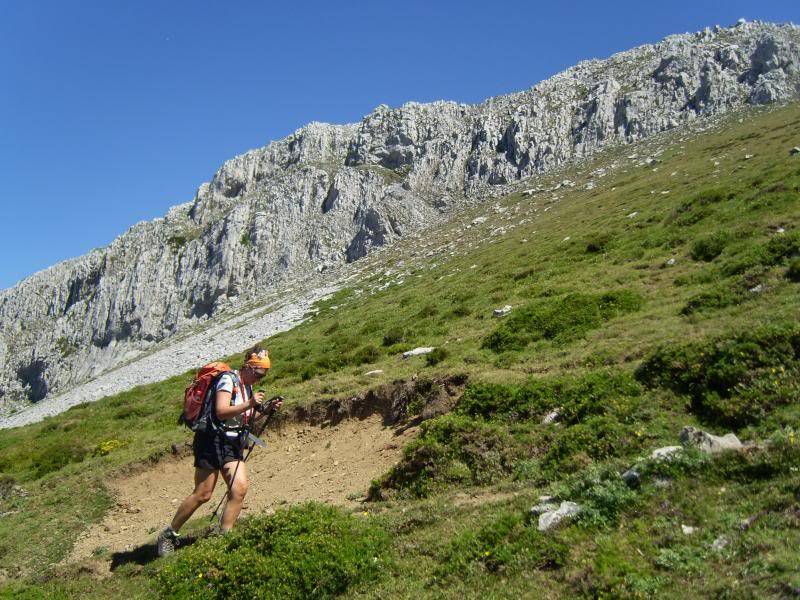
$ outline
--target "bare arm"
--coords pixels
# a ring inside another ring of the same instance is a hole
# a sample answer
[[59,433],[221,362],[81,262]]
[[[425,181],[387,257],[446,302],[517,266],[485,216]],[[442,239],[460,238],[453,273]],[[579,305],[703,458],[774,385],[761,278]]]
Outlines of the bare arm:
[[253,405],[253,399],[248,403],[243,403],[235,406],[231,406],[231,392],[220,390],[216,392],[215,401],[216,416],[220,420],[224,421],[242,413],[250,409]]

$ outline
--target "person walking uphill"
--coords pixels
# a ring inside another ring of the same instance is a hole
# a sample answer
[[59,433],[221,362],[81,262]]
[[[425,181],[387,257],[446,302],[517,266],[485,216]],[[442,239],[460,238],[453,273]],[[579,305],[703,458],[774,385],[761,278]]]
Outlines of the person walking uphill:
[[272,366],[266,350],[257,345],[246,352],[244,364],[240,370],[227,371],[217,376],[206,401],[211,403],[208,409],[208,426],[196,429],[193,444],[195,474],[193,492],[181,502],[170,524],[159,534],[157,544],[158,555],[163,556],[174,551],[180,528],[200,506],[211,499],[220,472],[228,488],[228,497],[221,519],[221,532],[225,533],[233,527],[240,513],[249,484],[243,450],[247,442],[246,437],[256,413],[277,410],[282,405],[282,398],[278,397],[270,401],[268,408],[263,405],[264,391],[253,392],[252,385],[262,379]]

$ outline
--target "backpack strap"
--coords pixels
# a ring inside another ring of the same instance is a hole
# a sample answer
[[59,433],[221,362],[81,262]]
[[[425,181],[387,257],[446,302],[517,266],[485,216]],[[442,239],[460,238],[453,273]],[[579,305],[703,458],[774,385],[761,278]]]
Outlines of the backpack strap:
[[217,417],[215,399],[217,386],[219,382],[224,375],[230,375],[233,381],[233,388],[232,395],[236,392],[237,388],[242,388],[243,386],[240,378],[236,372],[232,370],[220,373],[209,387],[208,396],[206,402],[210,405],[209,410],[210,420],[212,423],[213,429],[219,431],[226,431],[222,421]]

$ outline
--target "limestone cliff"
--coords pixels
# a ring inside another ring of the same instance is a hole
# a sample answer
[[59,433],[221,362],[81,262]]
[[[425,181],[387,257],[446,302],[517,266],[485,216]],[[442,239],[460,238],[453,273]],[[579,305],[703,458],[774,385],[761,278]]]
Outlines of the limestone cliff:
[[[0,395],[6,408],[17,401],[34,401],[104,371],[138,351],[230,306],[280,287],[293,277],[358,259],[373,249],[441,219],[467,202],[478,202],[494,189],[590,155],[610,144],[627,143],[747,104],[763,104],[790,100],[800,91],[800,30],[794,26],[739,22],[736,26],[674,36],[601,60],[586,61],[523,92],[489,99],[475,106],[440,101],[429,104],[410,103],[394,110],[381,105],[356,125],[308,124],[287,138],[227,161],[208,183],[202,184],[191,202],[172,208],[164,218],[137,224],[106,247],[49,268],[0,293]],[[515,58],[524,69],[523,52]]]

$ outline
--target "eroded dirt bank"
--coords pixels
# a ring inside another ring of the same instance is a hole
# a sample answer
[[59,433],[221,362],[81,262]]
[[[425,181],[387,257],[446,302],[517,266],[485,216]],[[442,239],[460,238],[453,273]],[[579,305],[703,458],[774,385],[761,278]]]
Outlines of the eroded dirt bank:
[[[247,464],[251,482],[242,515],[272,510],[283,504],[312,500],[340,505],[356,506],[373,479],[383,474],[398,461],[403,447],[416,433],[418,421],[449,411],[457,400],[464,382],[462,377],[442,380],[405,382],[387,384],[345,400],[320,401],[304,408],[288,408],[262,436],[268,447],[255,449]],[[101,571],[109,572],[113,565],[113,556],[131,552],[147,544],[154,544],[156,532],[170,521],[179,502],[193,489],[193,459],[190,452],[183,451],[177,456],[164,459],[152,466],[139,468],[108,483],[116,505],[101,522],[92,526],[80,536],[65,563],[92,559]],[[207,522],[211,513],[225,492],[225,485],[220,477],[213,499],[194,516]],[[409,416],[409,405],[418,414]]]

